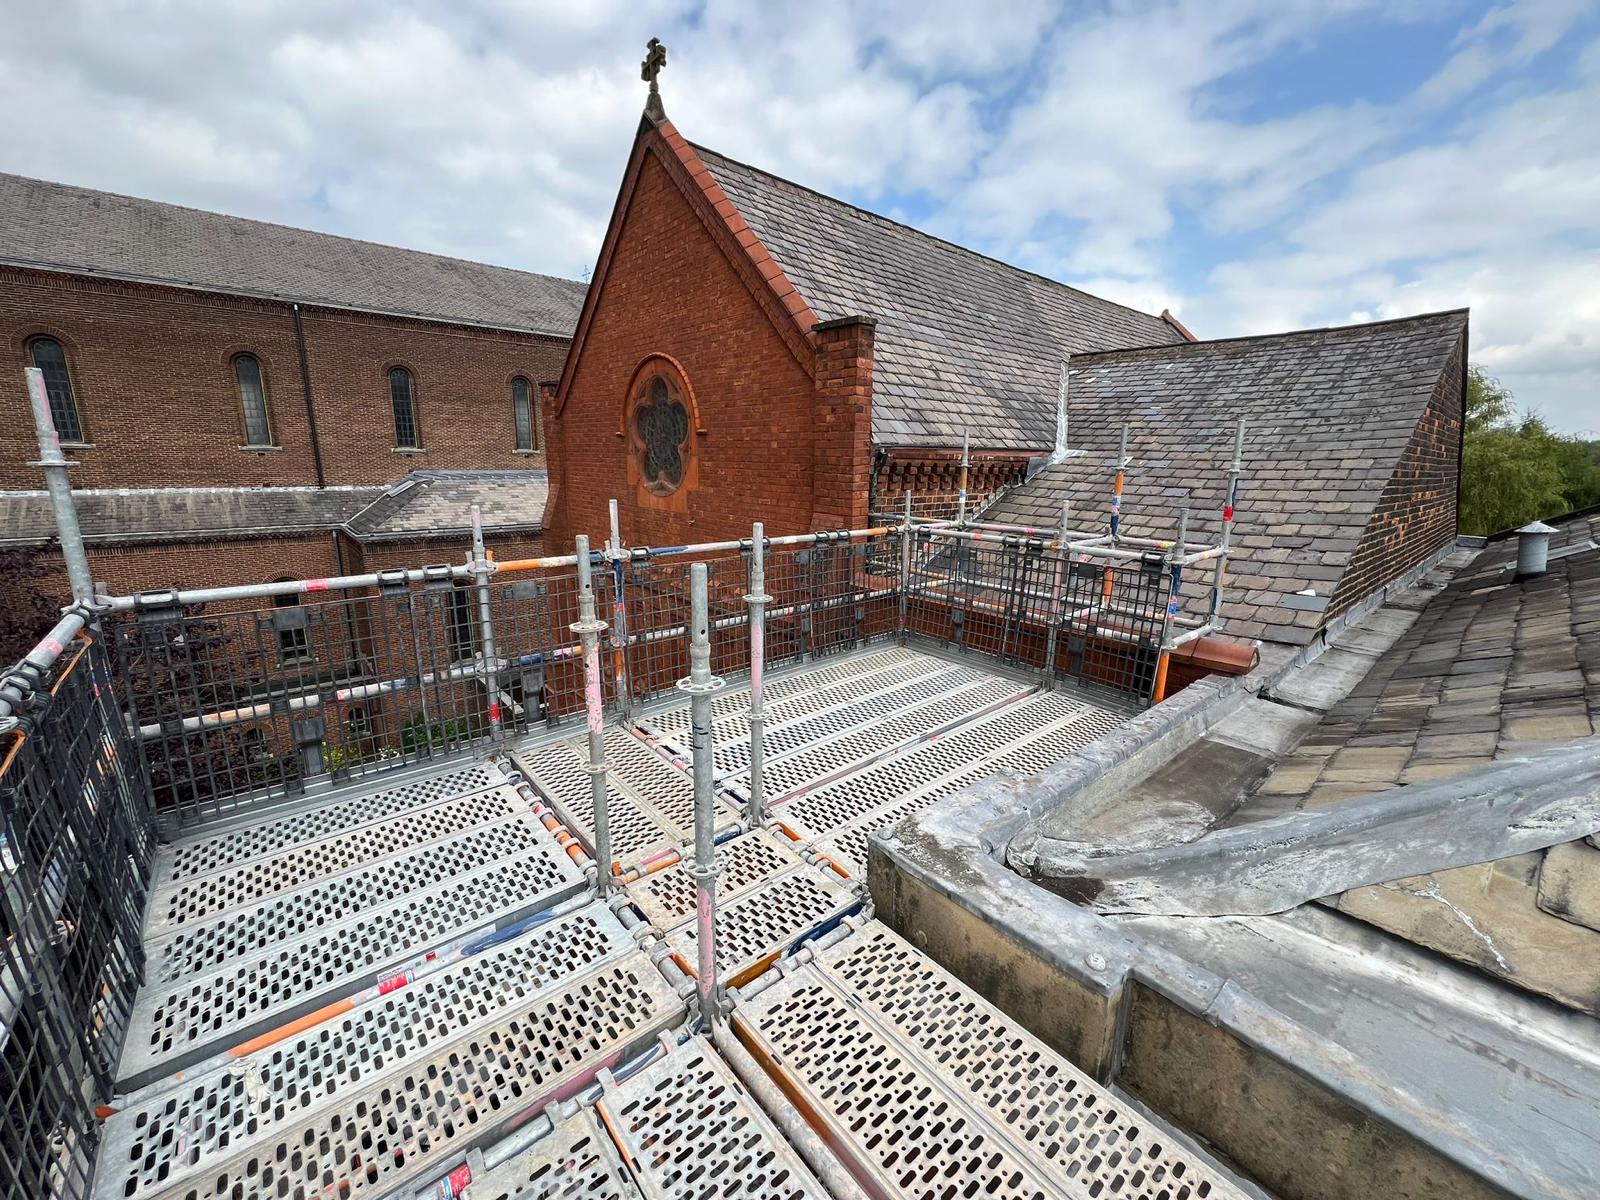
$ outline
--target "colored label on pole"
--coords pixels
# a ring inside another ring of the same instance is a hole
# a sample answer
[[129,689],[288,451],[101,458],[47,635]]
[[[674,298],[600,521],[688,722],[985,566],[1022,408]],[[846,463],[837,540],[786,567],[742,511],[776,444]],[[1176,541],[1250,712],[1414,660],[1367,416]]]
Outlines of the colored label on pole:
[[464,1163],[452,1171],[447,1177],[438,1184],[436,1194],[439,1200],[455,1200],[462,1195],[472,1181],[471,1167]]
[[303,589],[306,592],[313,592],[326,591],[329,587],[329,581],[325,578],[306,580]]

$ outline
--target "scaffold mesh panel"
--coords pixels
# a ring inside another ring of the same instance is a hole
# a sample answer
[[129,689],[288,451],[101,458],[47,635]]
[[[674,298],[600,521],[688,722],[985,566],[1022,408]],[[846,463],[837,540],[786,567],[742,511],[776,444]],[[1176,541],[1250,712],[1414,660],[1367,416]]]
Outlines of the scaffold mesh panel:
[[[720,903],[804,861],[786,840],[765,829],[756,829],[731,839],[717,849],[725,866],[717,881],[717,896]],[[657,930],[667,931],[690,917],[696,909],[697,885],[685,860],[638,880],[627,887],[630,896]]]
[[[767,958],[789,948],[859,902],[857,894],[809,865],[799,870],[788,871],[716,907],[715,928],[719,977],[736,987],[750,971]],[[690,922],[668,936],[667,942],[693,968],[698,967],[696,926]]]
[[271,854],[302,843],[340,834],[362,825],[383,821],[406,811],[460,795],[485,790],[504,782],[499,773],[483,765],[476,764],[439,775],[399,783],[367,795],[342,799],[255,825],[183,841],[157,857],[157,883],[165,883],[206,873]]
[[339,872],[527,810],[526,805],[508,785],[493,790],[463,797],[292,849],[283,853],[178,882],[157,890],[151,901],[150,914],[174,926],[257,901]]
[[730,1200],[749,1197],[764,1200],[827,1200],[827,1194],[703,1036],[697,1035],[607,1094],[599,1102],[631,1160],[649,1200]]
[[382,971],[395,968],[453,937],[481,928],[489,922],[549,906],[582,887],[585,881],[569,857],[551,843],[526,854],[496,863],[474,875],[405,896],[403,900],[227,964],[211,972],[144,988],[136,1002],[120,1066],[121,1080],[139,1079],[156,1069],[175,1070],[221,1042],[237,1043],[338,991],[355,991]]
[[607,907],[595,903],[391,992],[262,1051],[186,1080],[182,1085],[124,1108],[108,1122],[100,1161],[101,1191],[124,1200],[153,1194],[243,1148],[269,1139],[277,1129],[364,1087],[404,1063],[430,1053],[515,1006],[529,1007],[561,980],[606,961],[635,953],[633,941]]
[[407,895],[468,874],[500,859],[527,852],[549,837],[532,816],[520,815],[479,827],[458,836],[280,894],[254,905],[171,927],[161,920],[151,923],[147,945],[150,980],[161,982],[199,973],[277,943],[347,919]]
[[[652,965],[638,952],[539,993],[514,1014],[482,1024],[429,1056],[413,1059],[319,1112],[289,1118],[270,1136],[167,1187],[149,1191],[150,1197],[202,1200],[231,1196],[318,1197],[377,1197],[423,1182],[460,1161],[470,1150],[495,1140],[511,1118],[541,1106],[576,1073],[633,1051],[684,1015],[683,1005]],[[102,1200],[122,1193],[108,1190]]]
[[559,1123],[551,1134],[499,1165],[471,1180],[471,1200],[640,1200],[641,1194],[633,1183],[609,1135],[602,1128],[592,1109],[581,1109]]

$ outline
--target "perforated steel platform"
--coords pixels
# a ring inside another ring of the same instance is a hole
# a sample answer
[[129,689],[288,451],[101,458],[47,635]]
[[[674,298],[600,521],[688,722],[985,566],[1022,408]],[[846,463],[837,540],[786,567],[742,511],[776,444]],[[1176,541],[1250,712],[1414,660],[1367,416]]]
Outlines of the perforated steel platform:
[[472,1032],[497,1029],[518,1011],[532,1018],[564,993],[559,985],[569,977],[598,974],[627,958],[630,978],[648,972],[627,932],[604,904],[591,903],[374,999],[338,1017],[251,1054],[191,1073],[180,1085],[155,1088],[107,1122],[97,1188],[101,1196],[126,1198],[164,1194],[251,1148],[269,1144],[285,1126],[326,1110],[331,1121],[349,1096],[365,1094],[408,1062],[433,1055]]
[[652,1200],[827,1200],[828,1195],[706,1039],[696,1036],[619,1086],[609,1089],[598,1104],[644,1194]]
[[856,875],[864,872],[868,834],[894,826],[929,805],[999,771],[1036,774],[1120,726],[1130,714],[1074,691],[1040,692],[900,754],[875,761],[867,767],[776,803],[772,816]]
[[873,1178],[888,1195],[909,1197],[1016,1196],[1081,1200],[1241,1200],[1244,1195],[1213,1162],[1173,1142],[1159,1127],[1098,1085],[878,922],[872,922],[735,1009],[732,1019],[737,1034],[788,1071],[803,1106],[818,1116],[857,1171]]
[[[135,1000],[118,1072],[122,1088],[137,1088],[375,982],[445,944],[558,903],[583,888],[585,877],[497,770],[476,767],[448,772],[438,789],[408,782],[398,815],[321,837],[340,820],[390,809],[400,803],[381,792],[336,800],[264,826],[186,843],[172,852],[208,849],[187,854],[180,878],[164,857],[169,881],[153,899],[147,920],[147,981]],[[502,780],[499,787],[437,799],[439,791],[489,778]]]
[[[626,869],[644,858],[693,837],[693,784],[686,764],[677,765],[633,732],[613,726],[606,735],[608,815],[614,863]],[[549,801],[564,822],[593,853],[593,810],[586,736],[517,750],[510,756],[529,782]],[[716,829],[720,832],[731,828],[738,818],[731,808],[720,808]]]
[[583,1108],[558,1124],[552,1134],[497,1166],[475,1176],[471,1181],[471,1200],[640,1200],[641,1196],[611,1139],[592,1110]]

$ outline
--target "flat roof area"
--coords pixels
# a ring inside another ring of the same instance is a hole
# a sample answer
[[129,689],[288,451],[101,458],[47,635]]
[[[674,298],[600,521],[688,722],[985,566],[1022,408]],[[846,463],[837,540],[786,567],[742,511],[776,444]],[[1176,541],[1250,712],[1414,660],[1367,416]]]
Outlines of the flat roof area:
[[158,852],[146,929],[147,970],[118,1073],[123,1094],[99,1157],[95,1193],[105,1199],[231,1195],[413,1195],[447,1179],[487,1196],[830,1196],[814,1172],[816,1150],[877,1194],[927,1197],[991,1192],[1060,1198],[1255,1195],[1181,1136],[1090,1079],[872,917],[861,879],[866,836],[995,771],[1036,772],[1123,724],[1132,710],[952,657],[881,643],[775,673],[766,685],[768,819],[753,829],[741,823],[749,782],[748,695],[731,687],[713,701],[720,834],[716,932],[720,978],[735,986],[730,1025],[715,1035],[693,1020],[696,882],[691,870],[693,810],[685,702],[657,703],[605,736],[617,894],[598,898],[583,869],[594,846],[586,738],[530,737],[503,756],[413,768],[185,835]]

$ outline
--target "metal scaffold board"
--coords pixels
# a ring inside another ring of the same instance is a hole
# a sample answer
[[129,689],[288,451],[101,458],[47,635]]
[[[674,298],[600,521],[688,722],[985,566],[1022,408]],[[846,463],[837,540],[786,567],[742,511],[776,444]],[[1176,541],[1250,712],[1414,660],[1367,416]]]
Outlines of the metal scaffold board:
[[[949,668],[950,663],[921,656],[914,656],[870,672],[850,674],[803,691],[796,691],[778,700],[764,699],[765,727],[772,747],[771,735],[781,727],[790,727],[809,718],[814,719],[848,705],[860,704],[893,689],[909,686]],[[722,775],[742,768],[747,764],[749,735],[748,690],[742,689],[744,703],[735,711],[714,720],[712,732],[717,749],[717,774]],[[687,725],[665,739],[681,753],[688,753],[690,740]],[[807,740],[791,734],[789,740]]]
[[193,920],[185,912],[153,913],[145,929],[148,980],[168,980],[202,971],[244,954],[341,920],[543,844],[548,837],[541,823],[529,813],[521,813],[317,880],[294,890],[270,894],[261,900]]
[[[978,674],[976,679],[919,703],[906,706],[885,717],[840,730],[768,763],[764,769],[764,788],[775,804],[797,790],[815,785],[856,770],[886,755],[902,753],[921,741],[932,740],[959,723],[979,717],[988,711],[1021,700],[1029,691],[1012,680]],[[749,781],[742,773],[723,782],[728,788],[743,795]]]
[[[804,695],[837,682],[865,676],[922,657],[899,645],[866,653],[848,656],[821,667],[810,664],[791,665],[776,669],[764,679],[764,700],[769,705],[780,703],[790,697]],[[674,697],[659,706],[648,707],[640,723],[651,734],[673,739],[681,745],[687,745],[690,723],[688,702]],[[748,710],[748,683],[727,690],[713,698],[712,709],[714,723]]]
[[[226,958],[210,970],[167,977],[147,983],[136,998],[119,1069],[124,1088],[180,1069],[226,1044],[236,1044],[293,1019],[337,997],[356,991],[457,939],[559,903],[585,886],[585,878],[567,854],[529,817],[531,848],[369,909],[349,918],[313,925],[307,931],[254,952]],[[272,907],[257,907],[232,915],[205,929],[207,960],[215,960],[220,946],[257,944],[285,915]]]
[[[756,829],[735,837],[717,848],[725,866],[716,883],[718,903],[724,903],[785,871],[804,865],[804,861],[787,840],[767,829]],[[697,889],[688,861],[681,861],[637,880],[627,887],[630,898],[658,931],[667,932],[688,920],[695,913]]]
[[870,922],[785,978],[736,1007],[732,1019],[740,1036],[780,1063],[808,1108],[820,1116],[838,1145],[889,1194],[911,1197],[1016,1196],[1081,1200],[1243,1200],[1244,1194],[1215,1163],[1187,1147],[1067,1062],[878,922]]
[[[510,1124],[543,1107],[558,1094],[582,1085],[596,1070],[622,1062],[685,1016],[685,1006],[643,954],[634,952],[539,989],[509,1010],[472,1026],[462,1036],[396,1062],[394,1069],[338,1090],[337,1102],[318,1111],[285,1111],[266,1135],[230,1154],[219,1155],[169,1185],[157,1180],[148,1194],[180,1200],[264,1196],[303,1200],[332,1196],[347,1200],[403,1193],[440,1176],[475,1150],[504,1136]],[[346,1068],[332,1061],[320,1069],[334,1074]],[[110,1186],[103,1199],[125,1194]],[[254,1104],[246,1089],[243,1104]]]
[[401,813],[469,793],[486,790],[504,782],[497,771],[483,764],[473,764],[443,773],[419,777],[355,795],[344,795],[313,807],[251,825],[215,833],[197,832],[158,852],[151,882],[156,887],[277,853],[300,844],[348,832],[361,826],[384,821]]
[[[1127,717],[1081,697],[1061,692],[1036,692],[1018,703],[954,729],[943,736],[785,800],[774,808],[774,815],[803,838],[815,838],[865,822],[868,829],[882,828],[925,805],[904,806],[919,797],[930,803],[998,770],[1039,771],[1120,725]],[[883,813],[882,824],[871,824],[879,812]]]
[[552,1133],[498,1165],[475,1175],[471,1181],[471,1200],[641,1200],[641,1195],[619,1155],[615,1145],[591,1109],[580,1109],[556,1124]]
[[376,859],[389,857],[411,848],[448,838],[465,830],[528,811],[528,804],[506,783],[494,789],[458,797],[382,821],[299,845],[280,853],[182,879],[154,889],[147,909],[152,934],[264,899]]
[[[937,668],[912,678],[865,691],[846,703],[824,707],[815,712],[775,721],[768,715],[764,730],[764,747],[769,762],[844,730],[860,728],[985,678],[983,672],[938,661]],[[725,732],[719,730],[715,761],[719,777],[748,769],[750,728],[747,715],[728,722]],[[867,678],[863,683],[881,680],[883,672]]]
[[827,1200],[827,1193],[703,1036],[695,1036],[623,1083],[607,1090],[599,1103],[645,1196],[653,1200]]
[[[838,879],[807,864],[781,873],[724,902],[718,901],[715,920],[719,980],[736,987],[762,971],[770,961],[861,903],[857,893]],[[667,936],[667,943],[693,971],[698,967],[696,927],[691,921]]]
[[[613,728],[606,733],[608,814],[614,861],[627,868],[650,855],[693,837],[693,792],[691,776],[629,730]],[[515,752],[512,757],[532,785],[546,797],[569,828],[593,850],[593,808],[586,738],[575,738]],[[720,805],[716,825],[719,832],[733,827],[738,818],[731,809]]]
[[637,953],[632,938],[604,904],[592,902],[391,991],[250,1055],[191,1071],[180,1085],[160,1085],[135,1098],[106,1123],[96,1190],[106,1200],[161,1195],[250,1147],[267,1143],[286,1125],[325,1109],[337,1109],[345,1096],[365,1090],[408,1062],[433,1053],[517,1008],[530,1010],[563,980]]

